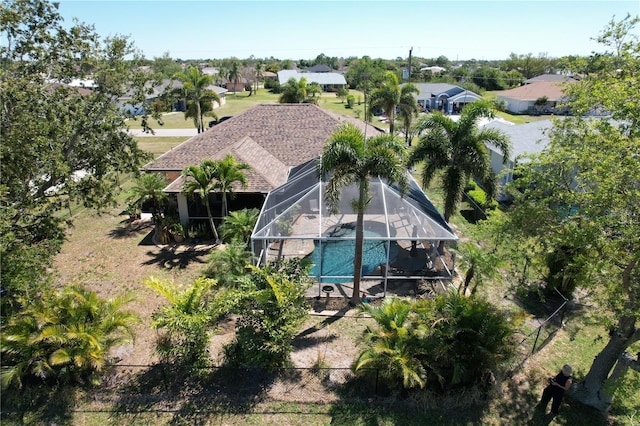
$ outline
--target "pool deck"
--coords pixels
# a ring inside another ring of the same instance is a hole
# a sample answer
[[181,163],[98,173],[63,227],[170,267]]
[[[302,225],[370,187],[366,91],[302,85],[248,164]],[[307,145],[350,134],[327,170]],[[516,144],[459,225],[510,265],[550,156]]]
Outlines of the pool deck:
[[[389,295],[407,296],[411,297],[417,294],[417,281],[425,279],[431,279],[436,281],[440,278],[447,279],[448,272],[441,259],[437,257],[437,252],[430,242],[412,238],[412,227],[407,219],[399,215],[389,216],[389,227],[393,229],[396,236],[395,240],[399,248],[397,256],[389,260],[389,271],[384,270],[388,266],[381,264],[369,275],[362,278],[360,290],[366,297],[379,298]],[[272,241],[268,248],[267,262],[282,258],[302,258],[312,254],[315,248],[314,240],[320,235],[324,238],[341,238],[341,228],[354,224],[357,218],[356,214],[347,214],[336,216],[329,216],[321,221],[314,214],[301,214],[294,223],[294,233],[298,238]],[[327,297],[327,293],[322,292],[322,285],[331,285],[333,290],[328,297],[351,297],[353,282],[346,282],[338,284],[316,282],[307,291],[307,297]],[[366,214],[364,226],[373,231],[379,226],[386,227],[385,216]],[[385,271],[388,279],[385,290]]]

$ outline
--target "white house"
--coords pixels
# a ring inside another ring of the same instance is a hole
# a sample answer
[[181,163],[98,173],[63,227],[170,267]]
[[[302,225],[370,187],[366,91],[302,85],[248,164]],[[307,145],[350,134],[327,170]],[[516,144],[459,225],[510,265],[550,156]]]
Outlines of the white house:
[[514,179],[511,172],[503,174],[504,170],[513,169],[521,158],[528,154],[534,154],[542,152],[546,147],[549,141],[548,132],[553,126],[552,120],[546,120],[517,125],[501,120],[493,120],[480,127],[499,130],[504,133],[510,138],[512,146],[512,151],[510,157],[507,162],[503,165],[503,153],[495,147],[487,146],[489,150],[492,170],[499,178],[499,183],[502,186]]
[[293,77],[297,82],[302,78],[306,79],[308,83],[317,83],[321,86],[323,91],[328,92],[336,91],[341,88],[346,88],[347,84],[346,80],[342,74],[327,72],[312,73],[312,72],[299,73],[295,70],[282,70],[277,73],[279,82],[282,85],[286,84]]

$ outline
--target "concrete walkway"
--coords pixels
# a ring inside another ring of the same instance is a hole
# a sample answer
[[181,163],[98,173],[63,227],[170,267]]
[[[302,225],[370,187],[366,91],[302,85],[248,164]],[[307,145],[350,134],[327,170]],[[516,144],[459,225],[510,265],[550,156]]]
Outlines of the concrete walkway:
[[136,137],[191,137],[197,135],[197,129],[193,128],[174,129],[154,128],[154,134],[150,133],[145,133],[140,129],[129,129],[129,134]]

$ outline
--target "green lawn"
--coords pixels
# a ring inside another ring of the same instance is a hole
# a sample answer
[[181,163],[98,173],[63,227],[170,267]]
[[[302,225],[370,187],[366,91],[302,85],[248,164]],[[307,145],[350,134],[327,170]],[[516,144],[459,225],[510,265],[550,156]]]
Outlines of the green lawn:
[[188,139],[190,137],[135,137],[138,144],[138,147],[144,151],[151,153],[155,158],[164,153]]

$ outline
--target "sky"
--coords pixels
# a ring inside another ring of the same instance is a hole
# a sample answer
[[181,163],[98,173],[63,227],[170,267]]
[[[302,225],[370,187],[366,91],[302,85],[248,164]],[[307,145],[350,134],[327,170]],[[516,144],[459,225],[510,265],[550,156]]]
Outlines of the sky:
[[60,14],[70,24],[74,17],[86,23],[95,25],[96,32],[103,37],[118,34],[128,36],[147,58],[161,57],[166,51],[173,59],[215,59],[232,57],[243,58],[313,59],[320,54],[338,57],[407,58],[411,49],[413,57],[434,58],[443,55],[450,60],[476,60],[507,59],[511,53],[559,57],[567,55],[586,55],[603,49],[593,41],[613,17],[618,21],[629,13],[633,16],[640,15],[640,0],[610,1],[562,1],[540,0],[410,1],[374,0],[346,1],[333,0],[315,1],[298,0],[280,1],[271,0],[255,1],[164,1],[160,0],[130,1],[60,0]]

